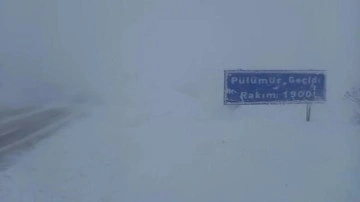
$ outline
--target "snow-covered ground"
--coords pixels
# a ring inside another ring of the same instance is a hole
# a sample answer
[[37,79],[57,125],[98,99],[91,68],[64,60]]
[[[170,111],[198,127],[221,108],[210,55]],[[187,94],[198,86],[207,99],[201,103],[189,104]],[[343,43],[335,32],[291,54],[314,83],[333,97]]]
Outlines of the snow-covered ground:
[[[171,94],[172,101],[180,100],[166,106],[167,100],[156,100],[159,106],[153,105],[148,112],[140,113],[127,122],[121,119],[122,109],[115,106],[105,106],[94,108],[91,116],[61,131],[56,135],[41,142],[36,148],[25,155],[13,166],[0,174],[0,191],[1,201],[10,202],[87,201],[125,201],[129,202],[158,201],[272,201],[322,201],[326,202],[357,201],[360,197],[358,190],[360,186],[358,169],[360,165],[360,128],[338,120],[326,106],[314,106],[313,122],[305,123],[305,105],[287,106],[251,106],[234,109],[221,109],[222,115],[215,116],[200,108],[196,100],[174,90]],[[323,115],[328,109],[329,115]]]
[[[90,116],[77,121],[37,144],[35,148],[25,153],[7,156],[17,162],[0,173],[0,202],[93,202],[107,201],[111,202],[176,201],[200,202],[217,201],[252,201],[257,202],[268,201],[277,202],[285,201],[350,202],[359,200],[360,176],[358,171],[360,167],[360,127],[350,124],[351,108],[342,100],[341,93],[347,87],[336,82],[328,82],[329,101],[324,105],[313,105],[312,122],[305,122],[305,105],[257,106],[244,106],[238,107],[222,106],[223,75],[221,70],[193,70],[191,75],[173,83],[157,74],[139,73],[136,80],[128,84],[131,88],[124,89],[122,103],[118,100],[105,102],[101,105],[82,105],[81,102],[73,106],[73,110],[88,110]],[[332,69],[328,69],[330,81],[335,77]],[[52,107],[49,102],[45,102],[44,106]]]
[[[16,163],[0,172],[0,202],[220,202],[290,202],[360,202],[360,127],[352,124],[350,119],[353,108],[343,100],[344,93],[357,83],[359,73],[358,0],[295,1],[273,0],[228,0],[224,1],[202,0],[120,0],[99,1],[93,0],[31,1],[1,0],[0,5],[0,110],[71,105],[75,112],[88,112],[89,116],[76,121],[40,142],[32,149],[21,154],[11,153],[6,157]],[[317,69],[327,70],[327,104],[313,106],[311,122],[305,122],[305,105],[253,106],[222,106],[223,84],[223,69],[286,69],[290,70]]]

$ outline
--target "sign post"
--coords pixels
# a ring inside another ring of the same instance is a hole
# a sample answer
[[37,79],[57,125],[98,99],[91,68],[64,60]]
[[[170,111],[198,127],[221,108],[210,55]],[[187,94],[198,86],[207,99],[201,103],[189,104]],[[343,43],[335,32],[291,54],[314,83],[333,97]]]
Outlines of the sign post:
[[224,75],[224,105],[248,105],[271,104],[307,104],[306,117],[306,121],[310,121],[311,111],[311,105],[315,103],[324,103],[326,100],[326,78],[325,71],[317,70],[298,70],[296,71],[290,70],[225,70]]
[[311,118],[311,104],[307,104],[306,117],[306,121],[309,122]]

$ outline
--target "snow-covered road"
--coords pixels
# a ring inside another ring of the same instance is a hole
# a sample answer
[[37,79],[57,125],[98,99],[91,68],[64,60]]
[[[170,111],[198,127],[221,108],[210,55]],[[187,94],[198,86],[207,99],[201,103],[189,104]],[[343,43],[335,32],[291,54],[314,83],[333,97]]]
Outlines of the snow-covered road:
[[[0,152],[15,139],[43,131],[44,138],[25,150],[7,150],[4,169],[0,169],[0,202],[360,202],[360,128],[349,121],[358,108],[342,99],[349,89],[360,86],[359,0],[286,1],[282,0],[229,0],[225,1],[207,0],[127,0],[93,1],[71,0],[52,1],[38,0],[28,1],[0,0],[0,109],[25,108],[36,106],[74,105],[70,113],[57,110],[24,118],[3,119],[14,112],[0,112]],[[326,70],[326,104],[312,105],[311,122],[305,122],[305,105],[237,106],[223,106],[224,70]],[[43,130],[50,126],[57,126],[62,120],[71,122],[58,130]]]
[[38,142],[54,133],[61,128],[79,118],[79,114],[75,110],[68,106],[67,107],[63,106],[51,107],[28,108],[20,109],[5,109],[1,110],[0,129],[0,170],[5,170],[13,163],[11,157],[14,153],[19,154],[34,146]]
[[125,126],[120,123],[119,111],[109,108],[97,108],[89,118],[82,120],[53,136],[41,142],[35,149],[24,155],[18,163],[0,174],[0,195],[3,202],[40,202],[57,201],[78,202],[107,201],[111,202],[122,201],[132,202],[155,201],[270,201],[322,201],[326,202],[355,201],[360,198],[358,191],[360,186],[358,173],[360,152],[360,128],[329,119],[325,120],[315,116],[313,122],[306,123],[303,116],[298,116],[304,111],[301,106],[279,110],[281,106],[241,108],[233,112],[231,119],[213,118],[160,115],[135,126]]

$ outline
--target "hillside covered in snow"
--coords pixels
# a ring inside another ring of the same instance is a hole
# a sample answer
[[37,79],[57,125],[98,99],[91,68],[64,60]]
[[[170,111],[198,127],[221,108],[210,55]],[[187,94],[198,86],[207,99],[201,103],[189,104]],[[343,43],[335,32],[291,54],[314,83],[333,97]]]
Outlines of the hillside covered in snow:
[[[0,170],[0,202],[7,202],[145,202],[155,201],[194,202],[249,202],[302,202],[306,201],[329,202],[352,202],[360,200],[360,127],[352,121],[356,105],[344,98],[346,92],[358,85],[360,44],[358,23],[360,8],[358,0],[287,1],[283,0],[204,1],[198,0],[130,0],[86,1],[74,0],[48,1],[36,0],[32,1],[2,0],[0,4],[0,110],[61,106],[71,110],[73,114],[86,114],[58,130],[25,151],[0,153],[0,166],[6,161],[12,162]],[[306,105],[223,106],[224,71],[232,69],[263,70],[298,70],[319,69],[327,71],[327,103],[313,105],[311,121],[305,122]]]

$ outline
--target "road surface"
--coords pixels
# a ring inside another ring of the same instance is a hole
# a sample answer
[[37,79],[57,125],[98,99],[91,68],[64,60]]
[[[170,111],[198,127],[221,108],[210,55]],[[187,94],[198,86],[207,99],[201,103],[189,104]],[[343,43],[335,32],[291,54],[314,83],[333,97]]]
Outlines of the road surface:
[[24,152],[34,146],[40,140],[54,133],[65,125],[70,123],[74,115],[73,110],[69,107],[52,107],[54,108],[38,109],[34,108],[20,109],[6,109],[0,110],[0,170],[3,170],[13,163],[13,158],[9,158],[14,154]]

